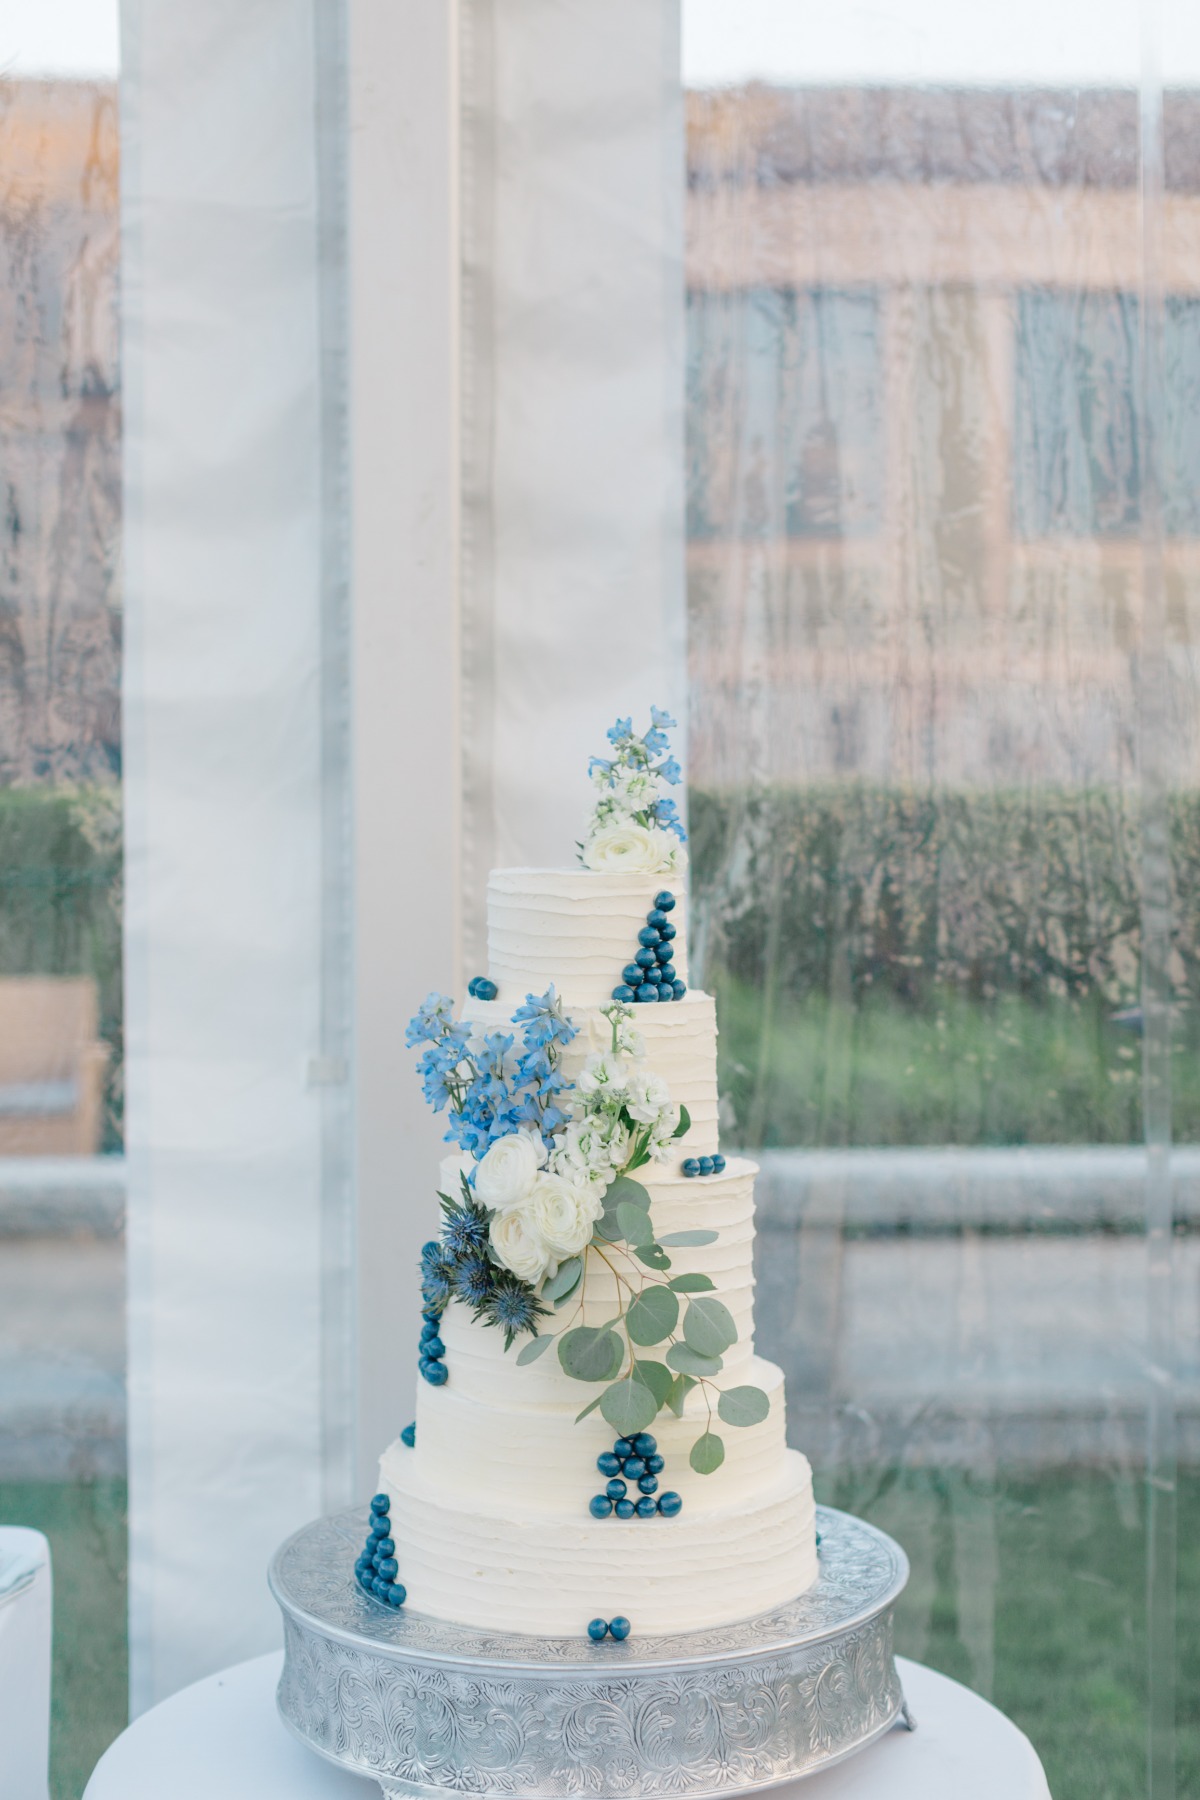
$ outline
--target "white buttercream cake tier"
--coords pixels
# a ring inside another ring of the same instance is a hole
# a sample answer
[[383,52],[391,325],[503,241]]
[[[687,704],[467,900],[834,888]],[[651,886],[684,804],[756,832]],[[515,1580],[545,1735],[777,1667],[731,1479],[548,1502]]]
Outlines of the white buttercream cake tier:
[[555,1514],[532,1502],[544,1474],[522,1444],[512,1444],[509,1454],[527,1469],[529,1505],[497,1504],[481,1470],[466,1490],[430,1481],[418,1455],[396,1440],[381,1458],[381,1483],[391,1500],[391,1518],[409,1603],[414,1610],[478,1628],[557,1636],[580,1636],[591,1618],[629,1617],[639,1635],[683,1631],[734,1622],[781,1605],[810,1586],[816,1575],[815,1520],[809,1463],[797,1450],[783,1452],[773,1476],[751,1498],[709,1509],[687,1506],[674,1518],[592,1520],[586,1511]]
[[487,894],[488,936],[488,976],[497,984],[502,1001],[517,995],[516,1005],[529,992],[541,994],[553,983],[567,1007],[605,1004],[639,947],[638,935],[659,891],[670,888],[677,902],[669,917],[676,928],[672,958],[678,977],[687,984],[687,890],[682,878],[575,870],[500,869],[489,875]]

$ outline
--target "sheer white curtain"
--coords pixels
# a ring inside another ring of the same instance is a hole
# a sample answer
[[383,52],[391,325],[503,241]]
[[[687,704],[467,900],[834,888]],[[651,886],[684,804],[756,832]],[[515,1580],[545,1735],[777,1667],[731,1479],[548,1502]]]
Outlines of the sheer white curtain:
[[414,1256],[433,1216],[438,1131],[421,1110],[402,1023],[426,991],[475,971],[483,880],[494,860],[569,862],[586,798],[585,765],[615,713],[683,701],[681,121],[676,0],[519,0],[441,8],[419,0],[329,0],[181,9],[166,0],[128,0],[123,40],[127,445],[127,751],[132,1647],[134,1708],[278,1638],[264,1570],[273,1546],[307,1518],[368,1491],[376,1452],[411,1417],[417,1324]]

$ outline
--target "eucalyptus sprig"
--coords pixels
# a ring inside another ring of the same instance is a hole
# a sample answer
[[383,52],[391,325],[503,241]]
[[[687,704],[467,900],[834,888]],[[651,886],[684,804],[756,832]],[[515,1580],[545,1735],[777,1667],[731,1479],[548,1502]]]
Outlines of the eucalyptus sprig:
[[[586,1251],[562,1265],[540,1295],[559,1311],[575,1299],[576,1307],[562,1332],[540,1332],[518,1353],[518,1363],[532,1363],[555,1342],[560,1365],[571,1378],[605,1387],[577,1416],[577,1423],[596,1409],[624,1437],[646,1429],[664,1407],[681,1419],[689,1393],[699,1386],[707,1409],[707,1427],[691,1448],[689,1462],[697,1474],[713,1473],[725,1459],[724,1441],[713,1429],[713,1405],[721,1422],[734,1427],[756,1425],[768,1415],[769,1399],[753,1384],[721,1389],[714,1380],[723,1368],[724,1353],[737,1341],[737,1327],[726,1305],[715,1295],[713,1279],[699,1271],[670,1276],[670,1248],[699,1247],[717,1240],[716,1231],[700,1229],[657,1235],[653,1227],[649,1192],[625,1171],[605,1190],[603,1211]],[[617,1313],[600,1327],[577,1324],[589,1261],[607,1268],[617,1284]],[[667,1345],[661,1359],[644,1353],[660,1345]],[[688,1128],[682,1117],[677,1136]]]

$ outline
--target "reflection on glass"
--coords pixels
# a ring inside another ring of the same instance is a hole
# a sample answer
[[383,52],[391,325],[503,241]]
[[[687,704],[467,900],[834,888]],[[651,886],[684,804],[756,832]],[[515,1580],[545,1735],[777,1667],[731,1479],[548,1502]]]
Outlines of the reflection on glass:
[[[995,1697],[1034,1737],[1057,1800],[1171,1791],[1161,1753],[1147,1770],[1147,1717],[1162,1719],[1176,1677],[1160,1625],[1173,1602],[1160,1570],[1171,1523],[1151,1522],[1145,1472],[1174,1481],[1161,1427],[1151,1446],[1142,990],[1147,845],[1143,760],[1148,554],[1160,557],[1168,596],[1162,686],[1170,769],[1172,1126],[1177,1143],[1200,1142],[1200,950],[1193,897],[1200,885],[1200,744],[1192,647],[1200,570],[1200,239],[1200,96],[1167,97],[1159,479],[1146,455],[1146,308],[1153,306],[1139,207],[1138,94],[1117,89],[921,87],[850,81],[823,89],[753,83],[688,93],[688,490],[694,966],[719,999],[726,1137],[760,1152],[760,1342],[788,1371],[791,1438],[812,1454],[824,1496],[874,1517],[904,1540],[915,1565],[900,1645]],[[1198,1503],[1200,1320],[1190,1299],[1176,1314],[1182,1553]],[[1184,1720],[1176,1737],[1181,1793],[1200,1778],[1200,1732]],[[1195,1216],[1200,1164],[1185,1147],[1173,1161],[1183,1218]],[[1178,1292],[1195,1295],[1191,1236],[1177,1244]],[[1179,1592],[1192,1658],[1198,1617],[1184,1567]],[[886,15],[898,32],[922,9],[900,4]]]

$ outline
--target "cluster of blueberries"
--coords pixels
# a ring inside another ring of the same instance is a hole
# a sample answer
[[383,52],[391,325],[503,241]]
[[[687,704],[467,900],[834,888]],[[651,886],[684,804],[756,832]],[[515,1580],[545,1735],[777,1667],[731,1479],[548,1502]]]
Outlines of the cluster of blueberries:
[[662,890],[656,895],[645,926],[638,932],[639,948],[632,962],[623,969],[621,983],[612,990],[612,998],[625,1004],[676,1001],[685,997],[686,985],[677,977],[672,958],[672,941],[676,935],[676,928],[667,917],[676,905],[672,891]]
[[587,1625],[587,1634],[593,1642],[601,1642],[608,1634],[617,1641],[623,1641],[629,1636],[631,1629],[630,1621],[622,1616],[606,1621],[598,1617]]
[[407,1597],[406,1588],[396,1580],[398,1570],[391,1530],[388,1495],[380,1493],[374,1496],[370,1503],[372,1519],[370,1530],[363,1550],[355,1564],[356,1578],[362,1590],[394,1608],[402,1607]]
[[703,1177],[722,1173],[726,1166],[726,1159],[721,1153],[715,1155],[687,1158],[682,1162],[681,1169],[684,1176],[690,1178]]
[[496,999],[498,992],[497,984],[486,976],[476,976],[469,982],[467,990],[469,995],[484,1001],[492,1001]]
[[[604,1452],[597,1458],[597,1468],[607,1479],[606,1491],[591,1498],[589,1509],[593,1517],[601,1519],[614,1515],[621,1519],[653,1517],[657,1514],[672,1518],[682,1510],[682,1498],[673,1491],[664,1492],[656,1498],[659,1476],[664,1466],[664,1459],[657,1452],[657,1443],[652,1435],[643,1432],[632,1438],[617,1438],[611,1452]],[[635,1500],[630,1498],[628,1484],[632,1482],[636,1484],[639,1497]]]
[[[419,1372],[426,1381],[435,1386],[444,1385],[448,1378],[448,1370],[444,1364],[445,1346],[440,1335],[441,1312],[427,1306],[422,1310],[422,1325],[419,1343]],[[440,1247],[435,1243],[425,1246],[425,1251],[436,1250]]]

